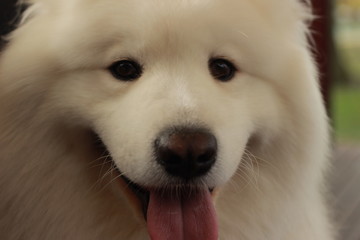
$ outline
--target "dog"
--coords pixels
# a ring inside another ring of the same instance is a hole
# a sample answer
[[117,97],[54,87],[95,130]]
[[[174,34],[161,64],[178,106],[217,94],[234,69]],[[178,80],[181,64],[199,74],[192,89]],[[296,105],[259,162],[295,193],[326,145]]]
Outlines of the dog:
[[0,238],[4,240],[72,239],[173,240],[333,240],[334,232],[326,198],[325,174],[328,170],[329,137],[327,119],[317,81],[317,72],[309,42],[309,23],[312,18],[310,5],[298,0],[185,0],[171,1],[149,0],[30,0],[17,29],[7,37],[8,43],[0,57]]

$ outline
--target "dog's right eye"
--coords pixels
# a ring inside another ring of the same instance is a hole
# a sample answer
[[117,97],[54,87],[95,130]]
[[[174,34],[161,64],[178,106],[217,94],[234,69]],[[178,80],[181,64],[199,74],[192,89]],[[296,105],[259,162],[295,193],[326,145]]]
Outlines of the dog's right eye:
[[109,70],[113,76],[117,79],[124,81],[132,81],[137,79],[141,76],[142,72],[142,68],[140,64],[132,60],[122,60],[114,63],[109,67]]
[[214,58],[209,60],[209,69],[211,74],[214,78],[223,82],[226,82],[231,80],[234,76],[237,70],[235,66],[229,61],[225,59],[219,58]]

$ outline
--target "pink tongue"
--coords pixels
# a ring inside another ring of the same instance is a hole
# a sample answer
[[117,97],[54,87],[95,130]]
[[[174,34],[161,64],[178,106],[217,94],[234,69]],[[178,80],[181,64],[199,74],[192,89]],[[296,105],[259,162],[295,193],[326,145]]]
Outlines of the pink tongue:
[[147,214],[147,225],[151,240],[197,240],[201,239],[208,240],[218,240],[218,231],[216,215],[210,192],[208,190],[196,191],[186,191],[180,194],[170,191],[167,193],[160,191],[161,192],[150,190],[150,199]]

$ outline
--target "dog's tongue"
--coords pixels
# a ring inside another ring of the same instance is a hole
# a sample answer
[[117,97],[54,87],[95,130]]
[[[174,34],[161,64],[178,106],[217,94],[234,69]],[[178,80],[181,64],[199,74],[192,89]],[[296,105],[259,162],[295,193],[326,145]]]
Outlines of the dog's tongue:
[[218,231],[216,215],[210,192],[206,189],[205,190],[191,191],[185,191],[180,194],[176,194],[170,190],[169,193],[161,191],[150,191],[150,199],[147,214],[147,223],[148,231],[152,240],[197,240],[201,239],[208,240],[218,240]]

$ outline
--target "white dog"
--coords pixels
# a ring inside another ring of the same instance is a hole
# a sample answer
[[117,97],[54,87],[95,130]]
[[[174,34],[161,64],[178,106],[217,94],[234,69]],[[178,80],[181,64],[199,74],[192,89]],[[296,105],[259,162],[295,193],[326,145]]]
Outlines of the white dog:
[[317,75],[307,41],[307,22],[312,18],[308,8],[298,0],[33,0],[24,15],[22,23],[9,37],[9,43],[0,58],[0,236],[3,240],[83,240],[117,239],[124,240],[217,240],[332,240],[333,233],[324,198],[324,173],[327,168],[328,132],[326,116],[317,84]]

